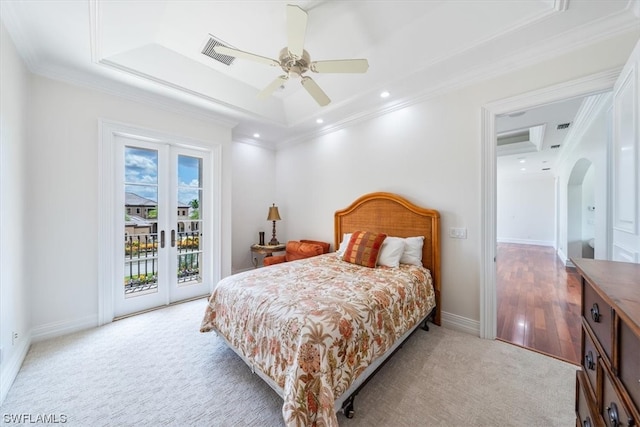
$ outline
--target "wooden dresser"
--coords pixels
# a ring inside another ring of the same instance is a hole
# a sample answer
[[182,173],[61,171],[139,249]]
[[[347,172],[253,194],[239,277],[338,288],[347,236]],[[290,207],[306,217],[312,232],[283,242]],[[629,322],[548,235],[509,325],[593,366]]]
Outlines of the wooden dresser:
[[582,299],[582,369],[577,371],[576,390],[576,425],[582,427],[612,426],[640,426],[640,264],[636,264],[588,259],[571,259],[581,275]]

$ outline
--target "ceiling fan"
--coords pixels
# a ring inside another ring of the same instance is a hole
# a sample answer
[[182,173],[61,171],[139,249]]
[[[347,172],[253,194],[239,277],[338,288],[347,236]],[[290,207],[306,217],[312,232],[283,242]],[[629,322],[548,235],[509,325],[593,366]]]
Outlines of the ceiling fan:
[[309,53],[304,48],[304,44],[308,15],[304,10],[295,5],[287,5],[287,30],[288,46],[281,50],[278,60],[250,53],[224,46],[214,46],[215,53],[251,60],[273,66],[279,67],[286,73],[278,77],[258,94],[258,98],[264,99],[271,95],[274,91],[292,78],[300,77],[302,85],[320,106],[326,106],[332,101],[312,78],[304,75],[309,70],[316,73],[365,73],[368,68],[368,61],[364,59],[330,60],[320,61],[311,61]]

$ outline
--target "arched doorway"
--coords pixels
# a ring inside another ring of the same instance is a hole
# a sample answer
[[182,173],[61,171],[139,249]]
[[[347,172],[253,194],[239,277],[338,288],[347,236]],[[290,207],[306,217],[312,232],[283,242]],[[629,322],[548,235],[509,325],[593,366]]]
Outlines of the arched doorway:
[[594,168],[591,161],[581,157],[575,164],[571,172],[567,185],[567,252],[568,258],[567,265],[572,267],[571,258],[594,258],[595,238],[595,211]]

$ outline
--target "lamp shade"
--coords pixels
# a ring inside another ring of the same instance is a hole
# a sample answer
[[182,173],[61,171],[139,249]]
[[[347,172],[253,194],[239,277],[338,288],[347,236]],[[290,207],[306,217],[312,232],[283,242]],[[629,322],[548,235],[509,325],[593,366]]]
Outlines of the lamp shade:
[[278,207],[273,204],[273,206],[269,207],[269,211],[267,219],[269,221],[277,221],[281,220],[278,209]]

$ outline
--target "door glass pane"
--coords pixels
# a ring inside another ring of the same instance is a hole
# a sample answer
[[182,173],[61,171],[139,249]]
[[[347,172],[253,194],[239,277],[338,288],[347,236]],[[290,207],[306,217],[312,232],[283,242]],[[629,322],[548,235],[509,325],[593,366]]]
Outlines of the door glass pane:
[[177,245],[178,285],[189,285],[201,283],[202,251],[202,244],[201,240],[202,232],[202,159],[189,156],[179,155],[177,160],[178,164],[177,170],[178,176],[177,200],[178,204],[177,209]]
[[158,157],[158,151],[132,147],[125,147],[124,190],[125,211],[124,250],[124,293],[127,298],[157,291],[158,281]]

